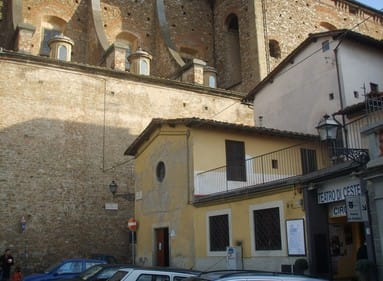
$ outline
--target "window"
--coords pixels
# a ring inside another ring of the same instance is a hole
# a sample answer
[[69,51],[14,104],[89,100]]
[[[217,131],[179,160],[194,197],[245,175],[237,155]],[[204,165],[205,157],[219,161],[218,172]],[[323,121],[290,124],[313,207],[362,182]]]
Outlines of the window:
[[44,27],[43,32],[43,39],[41,43],[40,54],[42,55],[49,56],[50,50],[49,46],[48,45],[48,41],[52,38],[57,35],[59,35],[62,33],[58,30],[52,29],[45,29]]
[[270,209],[257,210],[253,211],[254,226],[255,236],[255,250],[281,250],[281,234],[280,223],[279,208],[268,208]]
[[370,89],[371,93],[378,93],[379,89],[378,90],[378,85],[374,83],[370,83]]
[[216,80],[215,76],[211,75],[209,77],[209,87],[214,88],[216,88]]
[[285,256],[286,240],[284,235],[285,231],[285,224],[281,222],[284,220],[283,209],[283,201],[274,201],[272,202],[268,202],[261,204],[253,205],[249,207],[249,212],[251,227],[251,251],[253,256]]
[[227,140],[225,141],[226,155],[227,176],[227,180],[236,181],[246,181],[246,170],[245,151],[245,147],[244,142]]
[[135,280],[140,281],[169,281],[170,279],[171,278],[167,275],[163,275],[149,274],[142,274]]
[[270,56],[276,58],[280,58],[281,56],[281,52],[279,44],[279,42],[275,40],[270,40],[269,43],[269,50]]
[[359,98],[359,92],[358,91],[354,91],[353,93],[355,98]]
[[329,50],[330,49],[330,45],[328,40],[327,40],[323,42],[322,43],[322,51],[325,52]]
[[148,62],[144,60],[141,60],[140,63],[140,74],[145,75],[149,75],[149,71]]
[[69,273],[77,273],[82,271],[82,262],[80,261],[74,261],[70,262],[67,262],[62,265],[57,271],[58,274]]
[[58,52],[58,58],[59,60],[63,60],[66,61],[67,57],[67,47],[62,45],[60,47],[59,45]]
[[164,162],[160,161],[157,165],[156,169],[156,173],[157,179],[159,182],[162,182],[165,176],[165,173],[166,171]]
[[329,100],[334,100],[334,93],[329,93]]
[[274,159],[272,159],[272,168],[274,169],[278,169],[278,160]]
[[131,54],[131,47],[128,45],[125,50],[125,70],[128,71],[130,70],[130,64],[129,59],[128,59]]
[[223,210],[221,211],[217,211],[209,213],[207,218],[208,240],[209,245],[208,246],[208,251],[211,253],[221,253],[225,254],[226,249],[230,244],[230,230],[229,226],[230,222],[229,210]]
[[311,149],[306,149],[302,148],[301,151],[302,174],[306,174],[317,170],[317,166],[316,151]]

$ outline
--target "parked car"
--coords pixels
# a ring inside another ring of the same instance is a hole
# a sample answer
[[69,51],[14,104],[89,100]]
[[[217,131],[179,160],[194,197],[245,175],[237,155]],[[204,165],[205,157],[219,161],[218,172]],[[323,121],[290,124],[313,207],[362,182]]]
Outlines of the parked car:
[[116,272],[121,269],[126,268],[132,267],[132,265],[120,264],[98,264],[89,268],[83,272],[78,276],[74,278],[66,279],[60,281],[104,281],[108,279]]
[[221,271],[217,271],[207,272],[201,274],[197,276],[190,277],[182,281],[244,281],[242,280],[251,281],[326,281],[326,279],[322,279],[309,276],[292,274],[287,273],[271,272],[262,271],[244,270],[225,270]]
[[59,262],[53,265],[47,269],[42,273],[34,274],[23,277],[23,281],[47,281],[60,280],[64,279],[73,278],[77,276],[82,272],[94,265],[99,264],[105,264],[106,261],[101,260],[78,258],[74,259],[66,259]]
[[92,259],[103,260],[110,264],[117,264],[118,262],[116,258],[113,255],[101,253],[94,253],[90,255],[91,260]]
[[202,272],[191,270],[174,268],[164,267],[132,267],[128,268],[122,269],[116,272],[108,281],[180,281],[186,279],[187,277],[196,276]]

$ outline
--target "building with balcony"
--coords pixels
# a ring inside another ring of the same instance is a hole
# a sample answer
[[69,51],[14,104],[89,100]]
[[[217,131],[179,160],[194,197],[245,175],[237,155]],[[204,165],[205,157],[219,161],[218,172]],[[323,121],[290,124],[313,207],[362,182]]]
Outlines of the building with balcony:
[[[184,267],[202,270],[227,269],[227,246],[238,246],[242,252],[240,268],[279,271],[282,265],[291,266],[298,257],[306,257],[309,251],[304,229],[305,213],[302,179],[303,175],[330,166],[327,148],[320,143],[317,136],[265,128],[248,126],[197,118],[154,119],[128,148],[125,154],[134,156],[136,180],[135,217],[138,222],[136,256],[136,262],[142,264]],[[295,226],[297,222],[299,226],[299,238],[291,234],[286,237],[286,228]]]

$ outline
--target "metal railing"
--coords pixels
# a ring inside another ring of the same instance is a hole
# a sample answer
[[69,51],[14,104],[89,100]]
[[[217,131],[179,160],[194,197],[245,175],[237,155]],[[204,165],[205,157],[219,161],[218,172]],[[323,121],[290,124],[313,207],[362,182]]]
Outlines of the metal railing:
[[196,176],[195,194],[202,195],[229,191],[234,189],[243,188],[275,181],[286,179],[295,176],[301,175],[315,170],[324,168],[329,166],[331,160],[328,156],[328,150],[321,142],[309,143],[296,145],[247,159],[241,167],[236,167],[224,166],[198,173]]
[[195,195],[202,195],[225,192],[240,188],[245,188],[287,179],[295,176],[299,176],[314,171],[330,167],[341,162],[353,161],[363,165],[369,161],[368,145],[361,136],[361,129],[369,125],[383,120],[383,96],[375,95],[368,95],[365,102],[366,106],[365,114],[359,118],[349,122],[342,127],[342,136],[337,141],[330,143],[319,143],[300,144],[264,154],[247,159],[243,165],[233,167],[227,166],[223,166],[196,174],[195,179]]

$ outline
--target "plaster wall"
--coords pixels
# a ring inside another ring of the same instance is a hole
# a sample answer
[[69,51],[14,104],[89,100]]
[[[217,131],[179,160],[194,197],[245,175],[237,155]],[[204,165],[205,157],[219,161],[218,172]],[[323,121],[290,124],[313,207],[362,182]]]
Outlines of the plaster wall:
[[[336,111],[340,108],[340,99],[339,95],[334,54],[331,49],[322,53],[321,45],[325,38],[310,45],[295,57],[291,63],[287,65],[276,74],[270,83],[265,84],[263,88],[259,90],[254,99],[254,117],[256,124],[271,128],[282,129],[288,128],[292,131],[317,134],[316,127],[319,121],[326,113],[330,114]],[[331,41],[331,48],[335,47],[336,42]],[[262,124],[259,123],[259,119],[262,115]],[[329,98],[332,93],[333,99]]]
[[[371,91],[370,83],[378,84],[378,90],[383,89],[383,59],[382,50],[364,46],[354,42],[344,41],[340,44],[339,51],[339,60],[342,88],[342,93],[344,100],[344,107],[346,107],[365,100],[365,94],[370,93]],[[355,97],[353,92],[358,92],[359,96]]]
[[[298,205],[293,203],[300,200],[303,196],[292,186],[278,192],[258,194],[239,201],[228,202],[215,204],[212,206],[205,206],[199,207],[194,210],[194,228],[200,234],[195,236],[196,258],[195,264],[198,269],[203,270],[212,270],[227,269],[226,260],[226,254],[224,253],[213,255],[209,255],[208,250],[208,237],[207,221],[209,212],[224,210],[230,210],[230,240],[231,246],[235,246],[240,242],[242,246],[244,269],[275,271],[280,271],[282,264],[293,264],[296,258],[287,256],[285,221],[288,219],[293,219],[304,218],[304,214],[302,208]],[[282,205],[281,230],[281,237],[283,240],[283,246],[282,251],[277,254],[273,254],[273,251],[267,251],[267,254],[253,256],[252,244],[252,234],[251,207],[261,206],[266,207],[277,203]]]

